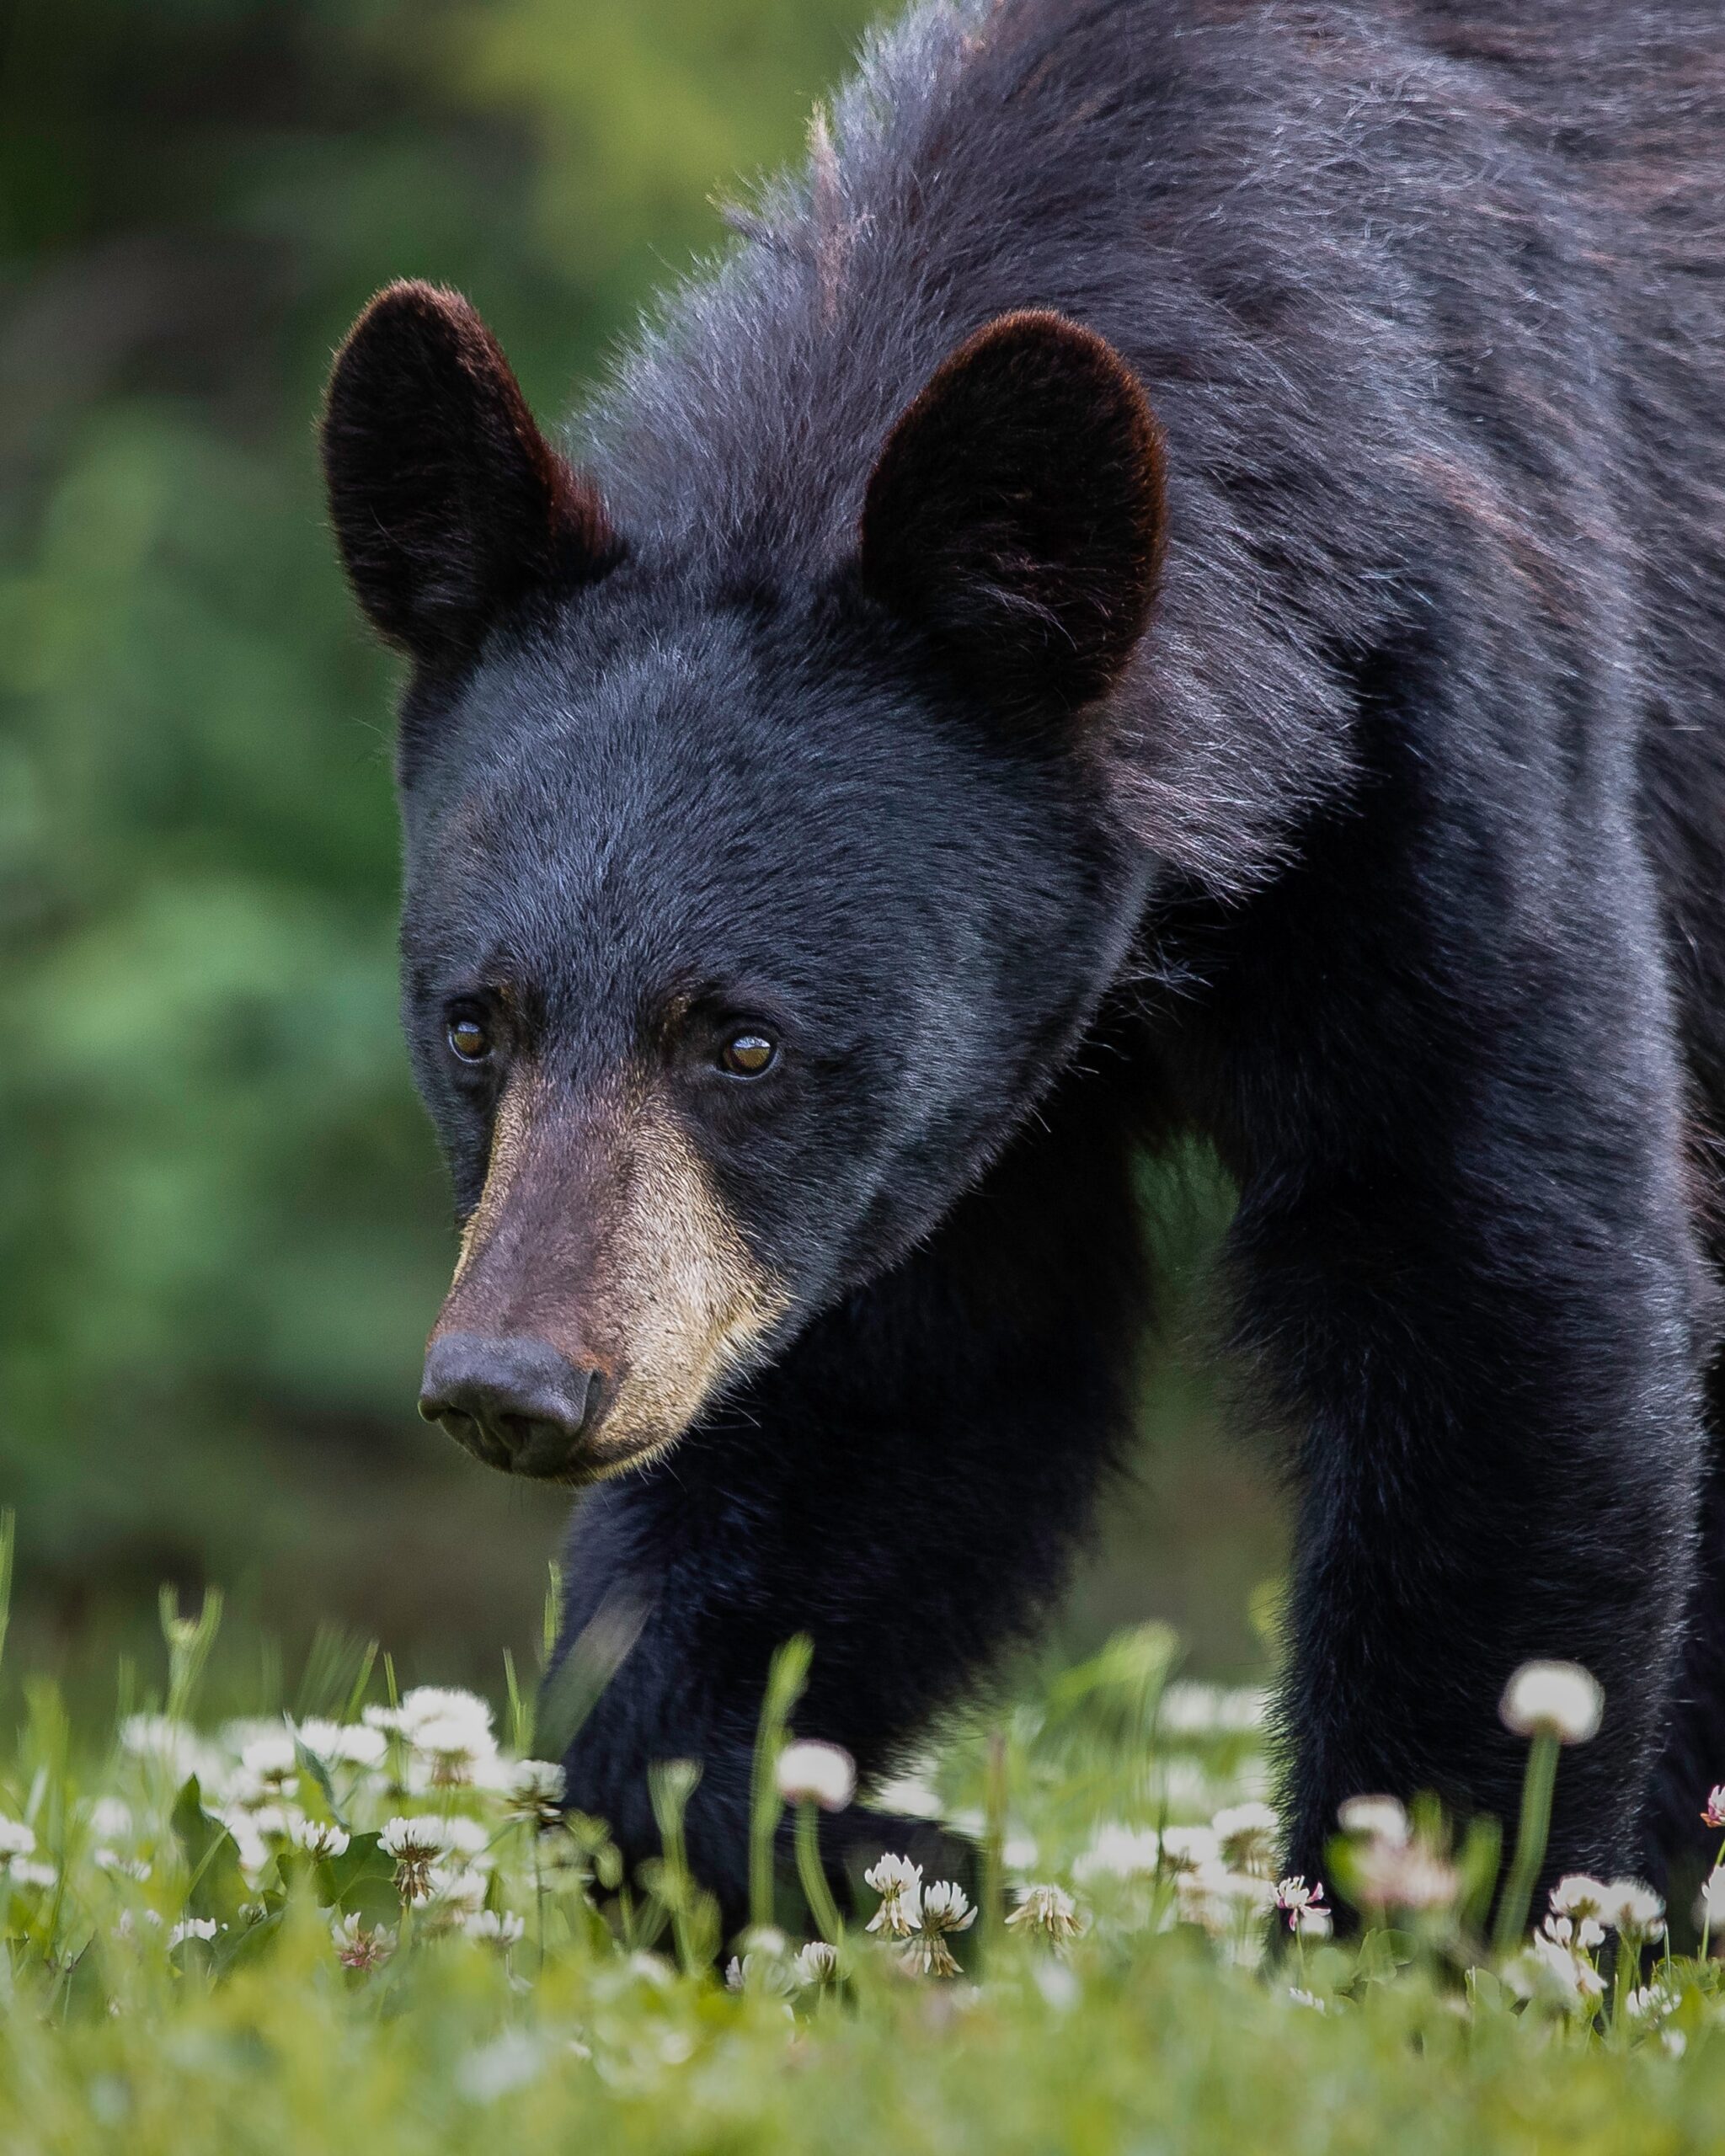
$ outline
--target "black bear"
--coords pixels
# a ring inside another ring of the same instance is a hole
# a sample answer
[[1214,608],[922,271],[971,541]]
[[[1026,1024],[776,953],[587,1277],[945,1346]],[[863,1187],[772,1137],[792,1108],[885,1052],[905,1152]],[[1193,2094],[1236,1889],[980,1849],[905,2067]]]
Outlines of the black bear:
[[[595,1486],[569,1534],[566,1637],[621,1599],[641,1629],[569,1757],[570,1799],[649,1852],[649,1761],[698,1757],[692,1859],[734,1914],[740,1905],[749,1753],[770,1651],[806,1630],[816,1654],[799,1724],[878,1770],[1055,1594],[1120,1443],[1151,1294],[1134,1205],[1134,1156],[1195,1133],[1239,1187],[1227,1262],[1236,1342],[1289,1440],[1300,1496],[1285,1695],[1290,1867],[1316,1871],[1341,1798],[1381,1789],[1510,1816],[1523,1761],[1496,1708],[1525,1657],[1572,1657],[1604,1683],[1605,1723],[1559,1777],[1551,1864],[1623,1868],[1675,1847],[1725,1758],[1725,1497],[1709,1465],[1725,1068],[1725,21],[1715,1],[934,0],[873,45],[800,172],[735,216],[740,243],[625,359],[570,462],[542,435],[496,344],[462,299],[419,283],[383,291],[338,355],[323,431],[335,531],[363,610],[412,663],[400,719],[405,1022],[465,1223],[455,1282],[430,1341],[421,1407],[493,1465]],[[832,1855],[884,1831],[846,1814]]]

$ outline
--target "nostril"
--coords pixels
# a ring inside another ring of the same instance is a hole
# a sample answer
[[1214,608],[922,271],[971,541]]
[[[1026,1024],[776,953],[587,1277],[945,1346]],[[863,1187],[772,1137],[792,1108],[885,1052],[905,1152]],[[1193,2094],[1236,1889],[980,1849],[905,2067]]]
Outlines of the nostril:
[[547,1343],[529,1337],[451,1333],[434,1340],[427,1356],[419,1411],[482,1457],[531,1473],[555,1473],[566,1465],[573,1446],[595,1418],[600,1388],[597,1373],[577,1368]]
[[490,1428],[513,1458],[526,1452],[542,1425],[524,1416],[503,1412],[493,1418]]

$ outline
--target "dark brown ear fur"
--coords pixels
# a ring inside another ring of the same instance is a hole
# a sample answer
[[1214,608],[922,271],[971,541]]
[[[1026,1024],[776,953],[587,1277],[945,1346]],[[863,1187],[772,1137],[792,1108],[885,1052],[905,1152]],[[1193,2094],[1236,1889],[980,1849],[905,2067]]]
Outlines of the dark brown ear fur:
[[398,282],[379,293],[360,317],[335,358],[322,420],[322,449],[332,516],[346,569],[360,605],[382,636],[425,664],[456,663],[473,653],[497,611],[536,585],[590,581],[621,555],[597,494],[545,441],[499,344],[465,298],[422,282]]
[[1164,457],[1161,432],[1135,376],[1105,339],[1055,313],[1028,311],[1000,318],[969,339],[942,366],[896,424],[869,482],[862,527],[862,571],[866,588],[897,613],[921,626],[964,674],[1012,703],[1074,707],[1103,694],[1116,680],[1143,628],[1154,594],[1162,542]]

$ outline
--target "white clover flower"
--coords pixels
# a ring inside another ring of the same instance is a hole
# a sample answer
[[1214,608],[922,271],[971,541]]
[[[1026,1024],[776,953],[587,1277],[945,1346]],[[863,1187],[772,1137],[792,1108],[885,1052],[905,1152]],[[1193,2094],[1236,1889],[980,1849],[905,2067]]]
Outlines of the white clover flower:
[[129,1941],[136,1936],[137,1925],[140,1922],[156,1930],[161,1929],[164,1920],[156,1910],[143,1908],[135,1913],[131,1908],[121,1911],[112,1928],[112,1935],[115,1939]]
[[1223,1858],[1232,1866],[1242,1871],[1269,1874],[1274,1869],[1280,1833],[1279,1822],[1274,1810],[1265,1802],[1252,1801],[1217,1811],[1210,1824]]
[[880,1905],[865,1929],[895,1938],[907,1938],[916,1930],[921,1920],[921,1868],[900,1855],[884,1854],[875,1865],[864,1872],[864,1882],[881,1897]]
[[1216,1938],[1236,1932],[1243,1921],[1276,1905],[1275,1883],[1263,1876],[1233,1870],[1218,1856],[1173,1875],[1177,1917],[1180,1922],[1197,1924]]
[[1220,1844],[1214,1828],[1204,1825],[1176,1826],[1165,1827],[1161,1836],[1161,1851],[1166,1868],[1172,1873],[1197,1870],[1220,1861]]
[[792,1965],[787,1961],[782,1948],[777,1951],[756,1946],[738,1956],[734,1954],[726,1966],[724,1978],[726,1988],[734,1992],[756,1991],[781,1997],[791,1988],[795,1980]]
[[1461,1881],[1454,1865],[1419,1838],[1402,1844],[1372,1838],[1358,1845],[1351,1854],[1351,1892],[1362,1905],[1377,1910],[1394,1908],[1410,1913],[1439,1910],[1452,1907],[1460,1892]]
[[489,1734],[493,1719],[492,1707],[481,1696],[462,1688],[424,1685],[410,1689],[401,1700],[399,1711],[403,1728],[409,1733],[430,1721],[462,1721],[476,1734]]
[[1602,1689],[1590,1673],[1574,1662],[1535,1661],[1522,1664],[1511,1677],[1500,1704],[1500,1716],[1511,1732],[1525,1737],[1550,1737],[1566,1745],[1588,1742],[1598,1732],[1605,1701]]
[[1562,1876],[1549,1892],[1549,1907],[1553,1913],[1578,1918],[1598,1918],[1602,1914],[1610,1891],[1605,1883],[1589,1875],[1575,1874]]
[[491,1850],[492,1832],[483,1822],[462,1815],[453,1815],[442,1820],[445,1852],[455,1867],[478,1871],[490,1869],[494,1860]]
[[0,1863],[33,1854],[36,1847],[36,1838],[32,1828],[24,1822],[0,1814]]
[[1605,1978],[1592,1964],[1557,1941],[1536,1931],[1522,1953],[1502,1972],[1512,1988],[1529,1999],[1543,1992],[1567,2007],[1592,2007],[1605,1996]]
[[93,1834],[104,1841],[122,1840],[131,1836],[135,1822],[131,1806],[122,1800],[113,1796],[103,1796],[95,1800],[89,1808],[88,1819]]
[[194,1917],[182,1919],[175,1923],[168,1933],[166,1943],[169,1951],[188,1939],[206,1942],[212,1941],[226,1926],[213,1919]]
[[1631,1990],[1625,2002],[1627,2013],[1635,2019],[1647,2020],[1659,2019],[1674,2010],[1680,2003],[1680,1993],[1669,1986],[1657,1980],[1648,1986]]
[[403,1729],[409,1745],[428,1769],[430,1785],[434,1787],[457,1787],[473,1785],[481,1767],[489,1767],[496,1756],[496,1743],[489,1729],[481,1730],[469,1716],[445,1715],[428,1717]]
[[382,1853],[399,1861],[404,1859],[432,1860],[447,1847],[447,1822],[434,1816],[414,1815],[393,1817],[379,1832],[378,1845]]
[[495,1751],[495,1741],[492,1732],[492,1710],[488,1703],[471,1692],[452,1688],[423,1686],[412,1689],[401,1701],[398,1727],[409,1742],[425,1750],[457,1750],[476,1756]]
[[395,1947],[395,1933],[387,1926],[367,1928],[356,1913],[332,1919],[331,1934],[339,1962],[345,1967],[364,1972],[376,1968],[389,1958]]
[[1597,1919],[1587,1916],[1574,1919],[1552,1913],[1545,1918],[1540,1929],[1548,1936],[1559,1943],[1584,1951],[1590,1951],[1603,1943],[1606,1936],[1605,1928]]
[[291,1729],[279,1729],[251,1738],[240,1751],[240,1769],[266,1789],[277,1790],[297,1776],[299,1767],[294,1737]]
[[1007,1927],[1043,1940],[1057,1950],[1063,1950],[1081,1935],[1085,1925],[1072,1897],[1055,1883],[1037,1883],[1023,1887],[1017,1891],[1016,1906],[1006,1919]]
[[524,1921],[518,1914],[482,1908],[462,1918],[461,1928],[466,1937],[507,1949],[519,1942],[524,1935]]
[[561,1808],[566,1786],[565,1769],[557,1763],[526,1758],[514,1762],[508,1771],[506,1808],[512,1816],[545,1828],[557,1825],[562,1816]]
[[923,1891],[921,1922],[925,1931],[958,1932],[969,1929],[975,1922],[976,1913],[962,1886],[953,1881],[939,1881],[932,1883]]
[[919,1761],[902,1773],[875,1785],[871,1801],[884,1811],[911,1818],[932,1820],[943,1817],[943,1804],[934,1785],[936,1762],[930,1758]]
[[4,1867],[5,1876],[16,1886],[45,1890],[54,1886],[58,1878],[56,1869],[51,1863],[28,1857],[18,1857],[9,1860]]
[[1322,2014],[1327,2012],[1327,2001],[1306,1989],[1290,1986],[1287,1994],[1292,2002],[1306,2009]]
[[1083,1990],[1077,1976],[1065,1960],[1049,1956],[1038,1956],[1031,1965],[1032,1977],[1037,1989],[1047,2004],[1057,2013],[1068,2014],[1081,2004]]
[[778,1758],[776,1778],[779,1796],[788,1805],[811,1801],[827,1812],[841,1812],[851,1803],[857,1785],[855,1764],[850,1753],[837,1745],[804,1739],[785,1746]]
[[483,1875],[453,1865],[434,1864],[426,1870],[421,1897],[429,1916],[451,1924],[478,1913],[484,1908],[489,1886]]
[[[141,1858],[127,1856],[106,1845],[98,1845],[90,1851],[90,1860],[94,1868],[99,1870],[129,1877],[141,1884],[151,1876],[151,1864]],[[11,1868],[14,1874],[17,1867],[15,1862]]]
[[211,1772],[215,1756],[189,1724],[162,1715],[141,1713],[126,1716],[119,1728],[122,1748],[135,1757],[163,1767],[180,1777],[196,1772],[201,1779]]
[[1079,1856],[1072,1866],[1073,1876],[1081,1881],[1103,1874],[1123,1880],[1155,1876],[1159,1868],[1161,1844],[1153,1829],[1135,1830],[1111,1822],[1097,1828],[1090,1848]]
[[222,1824],[235,1844],[240,1867],[248,1878],[254,1880],[267,1867],[271,1860],[270,1846],[256,1823],[259,1815],[237,1806],[215,1807],[211,1814]]
[[1346,1799],[1338,1809],[1338,1822],[1343,1833],[1400,1846],[1407,1844],[1412,1833],[1406,1808],[1399,1799],[1389,1795],[1360,1795]]
[[1204,1736],[1249,1733],[1261,1727],[1268,1704],[1266,1693],[1260,1688],[1226,1689],[1190,1680],[1178,1680],[1164,1687],[1158,1709],[1158,1722],[1164,1734]]
[[208,1783],[209,1794],[218,1795],[228,1810],[248,1811],[273,1803],[280,1792],[276,1785],[268,1783],[243,1767],[237,1767],[231,1771],[211,1775]]
[[942,1881],[931,1883],[922,1892],[919,1925],[905,1948],[905,1961],[927,1976],[951,1977],[959,1973],[959,1964],[946,1943],[948,1935],[966,1930],[975,1923],[975,1914],[963,1888],[954,1882]]
[[1658,1939],[1664,1931],[1664,1903],[1663,1898],[1643,1883],[1628,1877],[1608,1881],[1600,1915],[1602,1922],[1633,1938]]
[[297,1736],[306,1748],[327,1764],[341,1764],[373,1769],[382,1764],[387,1752],[387,1740],[384,1729],[365,1724],[344,1724],[325,1719],[311,1718],[297,1724]]
[[378,1847],[382,1854],[395,1860],[395,1886],[403,1902],[422,1900],[429,1892],[431,1869],[447,1845],[446,1822],[435,1817],[417,1816],[393,1817],[379,1833]]
[[1713,1869],[1703,1883],[1696,1905],[1696,1919],[1707,1924],[1710,1929],[1725,1923],[1725,1867]]
[[318,1860],[333,1858],[343,1854],[350,1846],[350,1837],[347,1831],[334,1822],[302,1817],[293,1829],[292,1839],[307,1855]]
[[804,1945],[793,1958],[791,1966],[793,1979],[799,1988],[814,1988],[828,1985],[836,1979],[838,1958],[835,1947],[825,1940],[816,1940]]

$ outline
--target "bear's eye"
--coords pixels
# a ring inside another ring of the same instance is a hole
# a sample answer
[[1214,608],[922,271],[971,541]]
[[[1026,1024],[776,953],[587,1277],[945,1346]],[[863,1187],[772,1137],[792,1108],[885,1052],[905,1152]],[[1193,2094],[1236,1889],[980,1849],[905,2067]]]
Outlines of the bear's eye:
[[755,1029],[745,1029],[731,1036],[720,1049],[718,1059],[722,1068],[730,1075],[741,1078],[760,1077],[771,1069],[777,1056],[777,1044],[770,1037]]
[[472,1013],[462,1013],[451,1019],[447,1026],[446,1038],[451,1051],[462,1061],[470,1064],[483,1062],[491,1052],[492,1042],[489,1030],[482,1021]]

